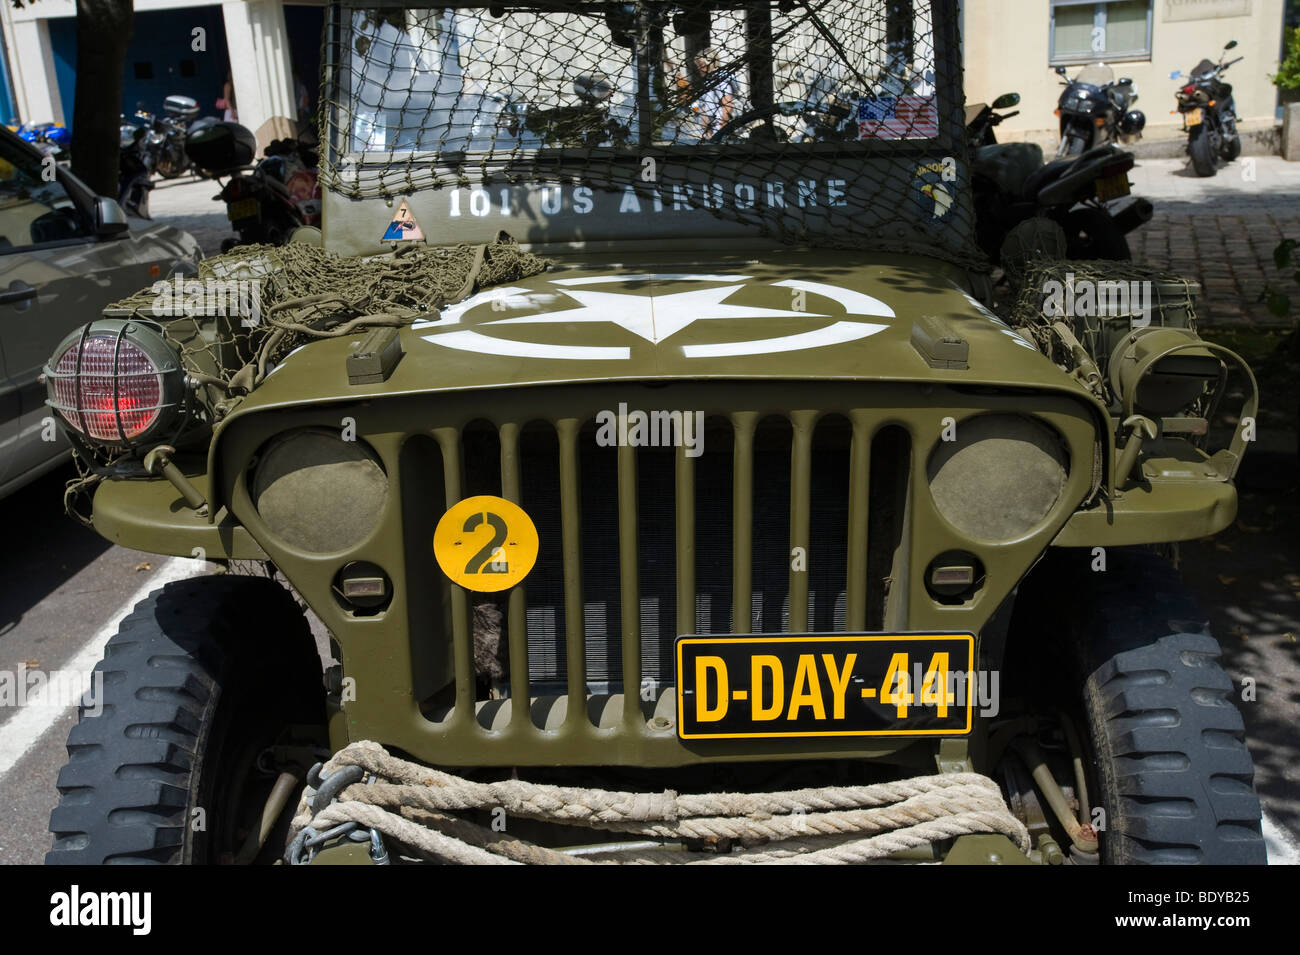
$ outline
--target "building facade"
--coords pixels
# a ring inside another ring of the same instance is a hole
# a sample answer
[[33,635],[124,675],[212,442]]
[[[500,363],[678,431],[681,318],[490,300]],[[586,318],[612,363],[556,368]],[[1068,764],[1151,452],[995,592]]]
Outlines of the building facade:
[[[275,115],[296,121],[302,86],[313,104],[318,83],[323,0],[287,3],[280,0],[135,0],[134,29],[126,60],[123,111],[128,114],[140,109],[159,114],[166,95],[188,95],[199,103],[201,115],[222,115],[219,106],[228,73],[233,83],[239,121],[254,131]],[[0,92],[9,102],[0,104],[1,120],[12,122],[60,121],[71,127],[74,113],[76,46],[75,0],[42,0],[17,9],[7,0],[0,5],[7,82]]]
[[1056,107],[1062,86],[1053,68],[1063,65],[1072,77],[1083,66],[1102,62],[1112,67],[1117,78],[1132,77],[1140,96],[1136,106],[1146,114],[1148,139],[1173,135],[1182,125],[1174,112],[1175,71],[1189,72],[1203,57],[1216,62],[1227,41],[1235,39],[1239,44],[1228,57],[1245,57],[1228,75],[1243,128],[1274,123],[1279,95],[1269,76],[1277,70],[1282,44],[1284,0],[962,0],[965,91],[969,102],[988,102],[1007,91],[1020,93],[1019,115],[1007,120],[998,129],[1001,139],[1055,140],[1057,133]]

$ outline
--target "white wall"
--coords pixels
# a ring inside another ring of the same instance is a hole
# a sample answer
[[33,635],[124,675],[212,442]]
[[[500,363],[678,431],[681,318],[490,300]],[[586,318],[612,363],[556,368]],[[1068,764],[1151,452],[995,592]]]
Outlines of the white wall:
[[[1245,56],[1226,76],[1233,85],[1238,114],[1244,121],[1273,122],[1277,91],[1267,77],[1277,68],[1284,0],[1250,0],[1251,15],[1171,22],[1165,19],[1170,0],[1154,0],[1151,60],[1112,64],[1117,76],[1133,77],[1139,93],[1137,108],[1146,112],[1148,133],[1169,135],[1182,127],[1179,118],[1172,114],[1176,82],[1169,79],[1170,71],[1191,69],[1203,56],[1215,61],[1228,39],[1236,39],[1239,45],[1229,57]],[[1049,0],[964,0],[965,93],[969,102],[988,102],[1005,91],[1021,93],[1020,114],[999,127],[999,136],[1006,139],[1030,137],[1048,131],[1056,135],[1055,110],[1061,89],[1049,63]],[[1072,76],[1078,69],[1067,67]]]

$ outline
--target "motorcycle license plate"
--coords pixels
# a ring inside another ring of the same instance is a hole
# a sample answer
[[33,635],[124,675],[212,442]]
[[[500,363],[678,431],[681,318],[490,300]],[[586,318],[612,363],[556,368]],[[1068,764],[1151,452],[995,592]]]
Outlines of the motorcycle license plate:
[[676,643],[678,737],[684,739],[965,735],[971,731],[974,700],[974,637],[966,633],[894,633],[865,635],[828,635],[682,636]]
[[228,204],[227,214],[228,220],[233,222],[245,219],[259,217],[259,207],[257,199],[244,199]]
[[1187,126],[1193,126],[1201,124],[1202,120],[1202,111],[1199,107],[1188,111],[1185,115],[1185,121]]
[[1112,176],[1096,179],[1094,183],[1097,198],[1104,202],[1130,195],[1130,185],[1125,172]]

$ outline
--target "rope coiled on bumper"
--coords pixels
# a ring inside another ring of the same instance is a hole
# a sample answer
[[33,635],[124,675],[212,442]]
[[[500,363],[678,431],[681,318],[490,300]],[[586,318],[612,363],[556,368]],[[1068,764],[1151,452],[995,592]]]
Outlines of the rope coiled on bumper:
[[[995,833],[1005,835],[1027,853],[1030,843],[1026,828],[1010,813],[995,782],[976,773],[951,773],[862,786],[838,786],[769,793],[636,793],[538,784],[517,780],[479,783],[401,759],[371,741],[360,741],[341,750],[322,768],[323,779],[348,767],[361,767],[370,778],[341,789],[336,800],[312,812],[314,789],[306,790],[290,826],[290,857],[298,837],[308,829],[319,833],[350,822],[377,831],[403,848],[403,853],[434,861],[467,864],[848,864],[866,862],[964,834]],[[470,810],[503,811],[509,817],[602,830],[652,840],[689,839],[720,847],[736,845],[731,851],[700,855],[665,846],[613,846],[578,855],[552,850],[451,814]]]

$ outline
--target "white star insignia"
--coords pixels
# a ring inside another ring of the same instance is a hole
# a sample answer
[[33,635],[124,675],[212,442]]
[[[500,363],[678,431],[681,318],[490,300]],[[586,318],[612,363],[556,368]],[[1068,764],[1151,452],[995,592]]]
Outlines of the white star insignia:
[[604,322],[616,324],[652,343],[660,343],[698,320],[762,318],[829,318],[823,314],[748,306],[726,305],[723,300],[744,285],[731,285],[722,287],[651,296],[567,288],[563,294],[581,303],[579,307],[514,318],[496,320],[483,324],[550,324]]

